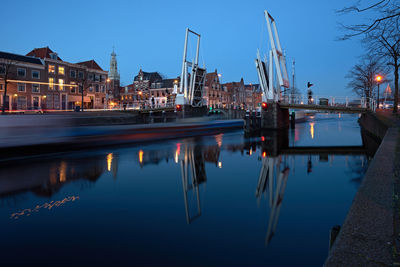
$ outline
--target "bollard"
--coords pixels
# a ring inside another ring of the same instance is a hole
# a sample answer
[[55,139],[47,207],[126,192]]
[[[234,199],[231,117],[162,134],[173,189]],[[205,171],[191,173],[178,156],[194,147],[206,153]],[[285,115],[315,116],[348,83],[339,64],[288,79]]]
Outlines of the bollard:
[[166,123],[167,122],[166,113],[164,109],[162,112],[163,122]]

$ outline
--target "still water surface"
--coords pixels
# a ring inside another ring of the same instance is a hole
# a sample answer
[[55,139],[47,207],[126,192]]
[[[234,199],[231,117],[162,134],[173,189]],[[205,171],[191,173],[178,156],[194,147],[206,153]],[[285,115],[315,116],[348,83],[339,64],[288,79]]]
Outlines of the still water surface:
[[[366,155],[297,154],[275,155],[263,145],[274,141],[264,136],[246,138],[240,130],[216,135],[159,142],[150,144],[113,148],[25,160],[0,166],[0,226],[1,230],[0,255],[1,266],[12,263],[36,263],[60,265],[96,264],[145,265],[227,265],[306,266],[322,266],[328,252],[329,231],[334,225],[342,224],[368,164]],[[304,123],[298,124],[295,130],[289,130],[287,143],[291,146],[362,146],[358,117],[353,115],[325,115],[321,114]]]

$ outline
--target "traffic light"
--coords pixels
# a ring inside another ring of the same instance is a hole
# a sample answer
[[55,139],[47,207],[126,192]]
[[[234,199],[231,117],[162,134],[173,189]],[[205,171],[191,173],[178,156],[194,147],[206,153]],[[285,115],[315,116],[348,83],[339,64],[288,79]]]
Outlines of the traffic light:
[[267,110],[268,106],[269,105],[265,102],[262,102],[261,106],[263,110]]
[[313,84],[309,82],[307,84],[307,88],[311,88],[309,87],[313,86]]

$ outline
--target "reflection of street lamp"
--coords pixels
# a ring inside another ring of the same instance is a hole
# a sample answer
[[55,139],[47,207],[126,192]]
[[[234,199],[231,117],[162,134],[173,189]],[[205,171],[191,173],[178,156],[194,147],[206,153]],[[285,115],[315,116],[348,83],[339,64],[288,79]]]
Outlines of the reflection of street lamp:
[[377,103],[377,108],[379,108],[379,89],[380,83],[382,79],[382,76],[381,75],[377,75],[375,79],[377,83],[378,86],[377,90],[378,88]]

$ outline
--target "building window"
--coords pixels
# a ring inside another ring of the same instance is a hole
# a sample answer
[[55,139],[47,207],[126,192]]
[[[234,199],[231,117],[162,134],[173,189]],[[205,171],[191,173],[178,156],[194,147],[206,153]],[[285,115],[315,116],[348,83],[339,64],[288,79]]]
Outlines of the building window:
[[[70,89],[71,93],[76,93],[76,86],[71,86]],[[74,81],[73,83],[72,81],[71,84],[75,85]]]
[[25,92],[25,84],[23,83],[18,83],[18,92]]
[[95,80],[96,82],[100,81],[100,75],[96,74],[95,76]]
[[39,93],[40,91],[40,85],[38,84],[32,84],[32,93]]
[[84,77],[84,73],[81,71],[78,72],[78,77],[79,79],[83,79]]
[[[0,91],[3,91],[4,89],[4,85],[0,83]],[[1,97],[0,96],[0,98],[1,98]]]
[[4,66],[0,66],[0,74],[5,74],[5,67]]
[[89,88],[90,93],[91,92],[93,92],[93,87],[91,85]]
[[55,66],[53,65],[48,65],[48,72],[54,74],[55,72]]
[[56,60],[58,59],[57,53],[51,53],[50,56],[51,59]]
[[99,85],[97,83],[95,86],[96,90],[95,88],[96,92],[99,92]]
[[93,81],[94,77],[94,75],[92,74],[88,74],[88,79],[91,81]]
[[72,78],[76,78],[76,71],[74,70],[70,70],[70,77]]
[[40,71],[38,70],[32,70],[32,78],[36,79],[40,79]]
[[60,66],[58,68],[58,74],[60,75],[64,75],[65,71],[64,67]]
[[22,68],[18,68],[17,71],[17,75],[20,77],[25,77],[26,73],[26,69]]
[[105,91],[105,86],[103,84],[101,87],[101,92],[104,93]]
[[59,79],[59,89],[60,91],[64,90],[64,79]]
[[50,90],[54,90],[54,78],[49,78],[49,88]]

